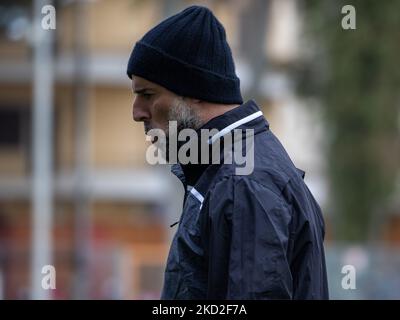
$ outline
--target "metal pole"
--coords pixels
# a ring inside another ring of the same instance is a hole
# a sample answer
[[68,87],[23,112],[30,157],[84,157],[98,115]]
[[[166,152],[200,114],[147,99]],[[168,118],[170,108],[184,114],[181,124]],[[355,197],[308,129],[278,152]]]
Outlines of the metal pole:
[[43,276],[41,272],[44,265],[52,265],[52,235],[53,189],[52,182],[53,178],[52,173],[53,165],[52,161],[53,127],[53,63],[52,40],[54,30],[43,30],[41,24],[41,20],[43,16],[41,12],[43,6],[51,4],[50,0],[34,0],[33,27],[34,38],[33,47],[33,147],[32,201],[33,224],[32,235],[32,271],[31,276],[32,290],[31,295],[32,299],[46,299],[50,298],[50,290],[43,289],[41,284]]
[[90,139],[89,134],[89,105],[88,92],[89,88],[88,77],[88,62],[89,64],[87,44],[88,43],[87,34],[87,23],[88,3],[81,1],[74,3],[75,21],[74,45],[75,65],[74,95],[76,132],[75,133],[75,182],[76,184],[74,197],[75,205],[74,232],[74,250],[75,272],[74,291],[73,295],[74,299],[86,299],[90,298],[89,286],[90,282],[89,262],[91,249],[91,218],[89,193],[90,193],[88,182],[89,178]]

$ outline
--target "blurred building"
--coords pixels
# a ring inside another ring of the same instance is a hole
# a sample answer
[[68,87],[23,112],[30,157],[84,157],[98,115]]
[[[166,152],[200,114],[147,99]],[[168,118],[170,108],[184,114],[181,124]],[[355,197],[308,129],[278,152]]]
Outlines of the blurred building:
[[[142,126],[133,122],[131,106],[133,97],[129,80],[125,74],[126,63],[134,41],[158,19],[161,13],[156,2],[112,1],[82,2],[58,1],[56,5],[57,25],[54,40],[54,64],[53,157],[54,178],[53,249],[53,262],[57,271],[57,289],[52,292],[55,298],[89,297],[96,298],[129,298],[158,297],[162,280],[163,268],[168,248],[169,231],[168,226],[176,218],[170,214],[179,210],[179,204],[172,201],[170,177],[166,168],[154,168],[145,164],[146,143]],[[32,81],[33,77],[31,31],[32,1],[1,3],[0,86],[0,220],[1,242],[0,270],[2,277],[2,296],[6,298],[29,298],[30,284],[32,221],[31,211],[32,159]]]
[[[179,218],[183,189],[169,172],[169,167],[150,167],[145,160],[146,144],[142,125],[133,122],[131,108],[133,97],[130,82],[125,73],[126,64],[133,45],[147,30],[167,16],[195,2],[192,1],[120,0],[74,1],[55,1],[57,21],[53,43],[54,61],[54,103],[52,121],[53,212],[52,216],[53,262],[57,271],[57,289],[52,292],[52,298],[105,298],[128,299],[159,298],[165,262],[173,229],[168,226]],[[261,105],[272,129],[281,140],[297,166],[306,171],[306,181],[323,208],[327,200],[323,145],[324,133],[318,113],[296,96],[294,85],[289,72],[299,55],[299,43],[301,18],[297,0],[218,1],[196,1],[210,7],[226,27],[228,39],[232,47],[245,98],[254,98]],[[0,297],[11,299],[30,297],[32,245],[32,152],[33,90],[32,1],[2,1],[0,10]],[[329,226],[329,212],[326,217]]]

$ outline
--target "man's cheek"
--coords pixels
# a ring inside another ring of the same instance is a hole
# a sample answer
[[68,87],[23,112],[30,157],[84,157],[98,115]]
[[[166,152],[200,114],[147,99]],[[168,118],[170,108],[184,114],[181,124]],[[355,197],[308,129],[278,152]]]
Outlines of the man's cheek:
[[167,120],[170,108],[170,104],[166,102],[155,100],[152,107],[153,112],[159,120]]

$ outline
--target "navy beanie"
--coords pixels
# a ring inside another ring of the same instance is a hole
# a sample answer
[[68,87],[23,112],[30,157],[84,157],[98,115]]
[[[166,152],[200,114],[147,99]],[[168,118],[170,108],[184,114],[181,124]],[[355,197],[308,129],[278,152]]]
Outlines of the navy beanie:
[[226,39],[225,29],[209,9],[201,6],[191,6],[179,13],[163,21],[148,32],[135,45],[128,62],[127,73],[130,78],[135,75],[156,83],[181,96],[194,98],[209,102],[228,104],[242,104],[243,102],[240,91],[240,79],[236,76],[234,63],[231,51]]

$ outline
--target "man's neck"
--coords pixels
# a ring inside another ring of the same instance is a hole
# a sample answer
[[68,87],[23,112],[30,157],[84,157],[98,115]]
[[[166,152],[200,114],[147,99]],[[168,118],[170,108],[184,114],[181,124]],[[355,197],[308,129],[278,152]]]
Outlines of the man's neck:
[[227,112],[240,106],[240,104],[234,104],[228,105],[218,104],[208,103],[202,102],[202,104],[198,111],[200,116],[202,120],[202,124],[206,123],[212,119],[221,115]]

